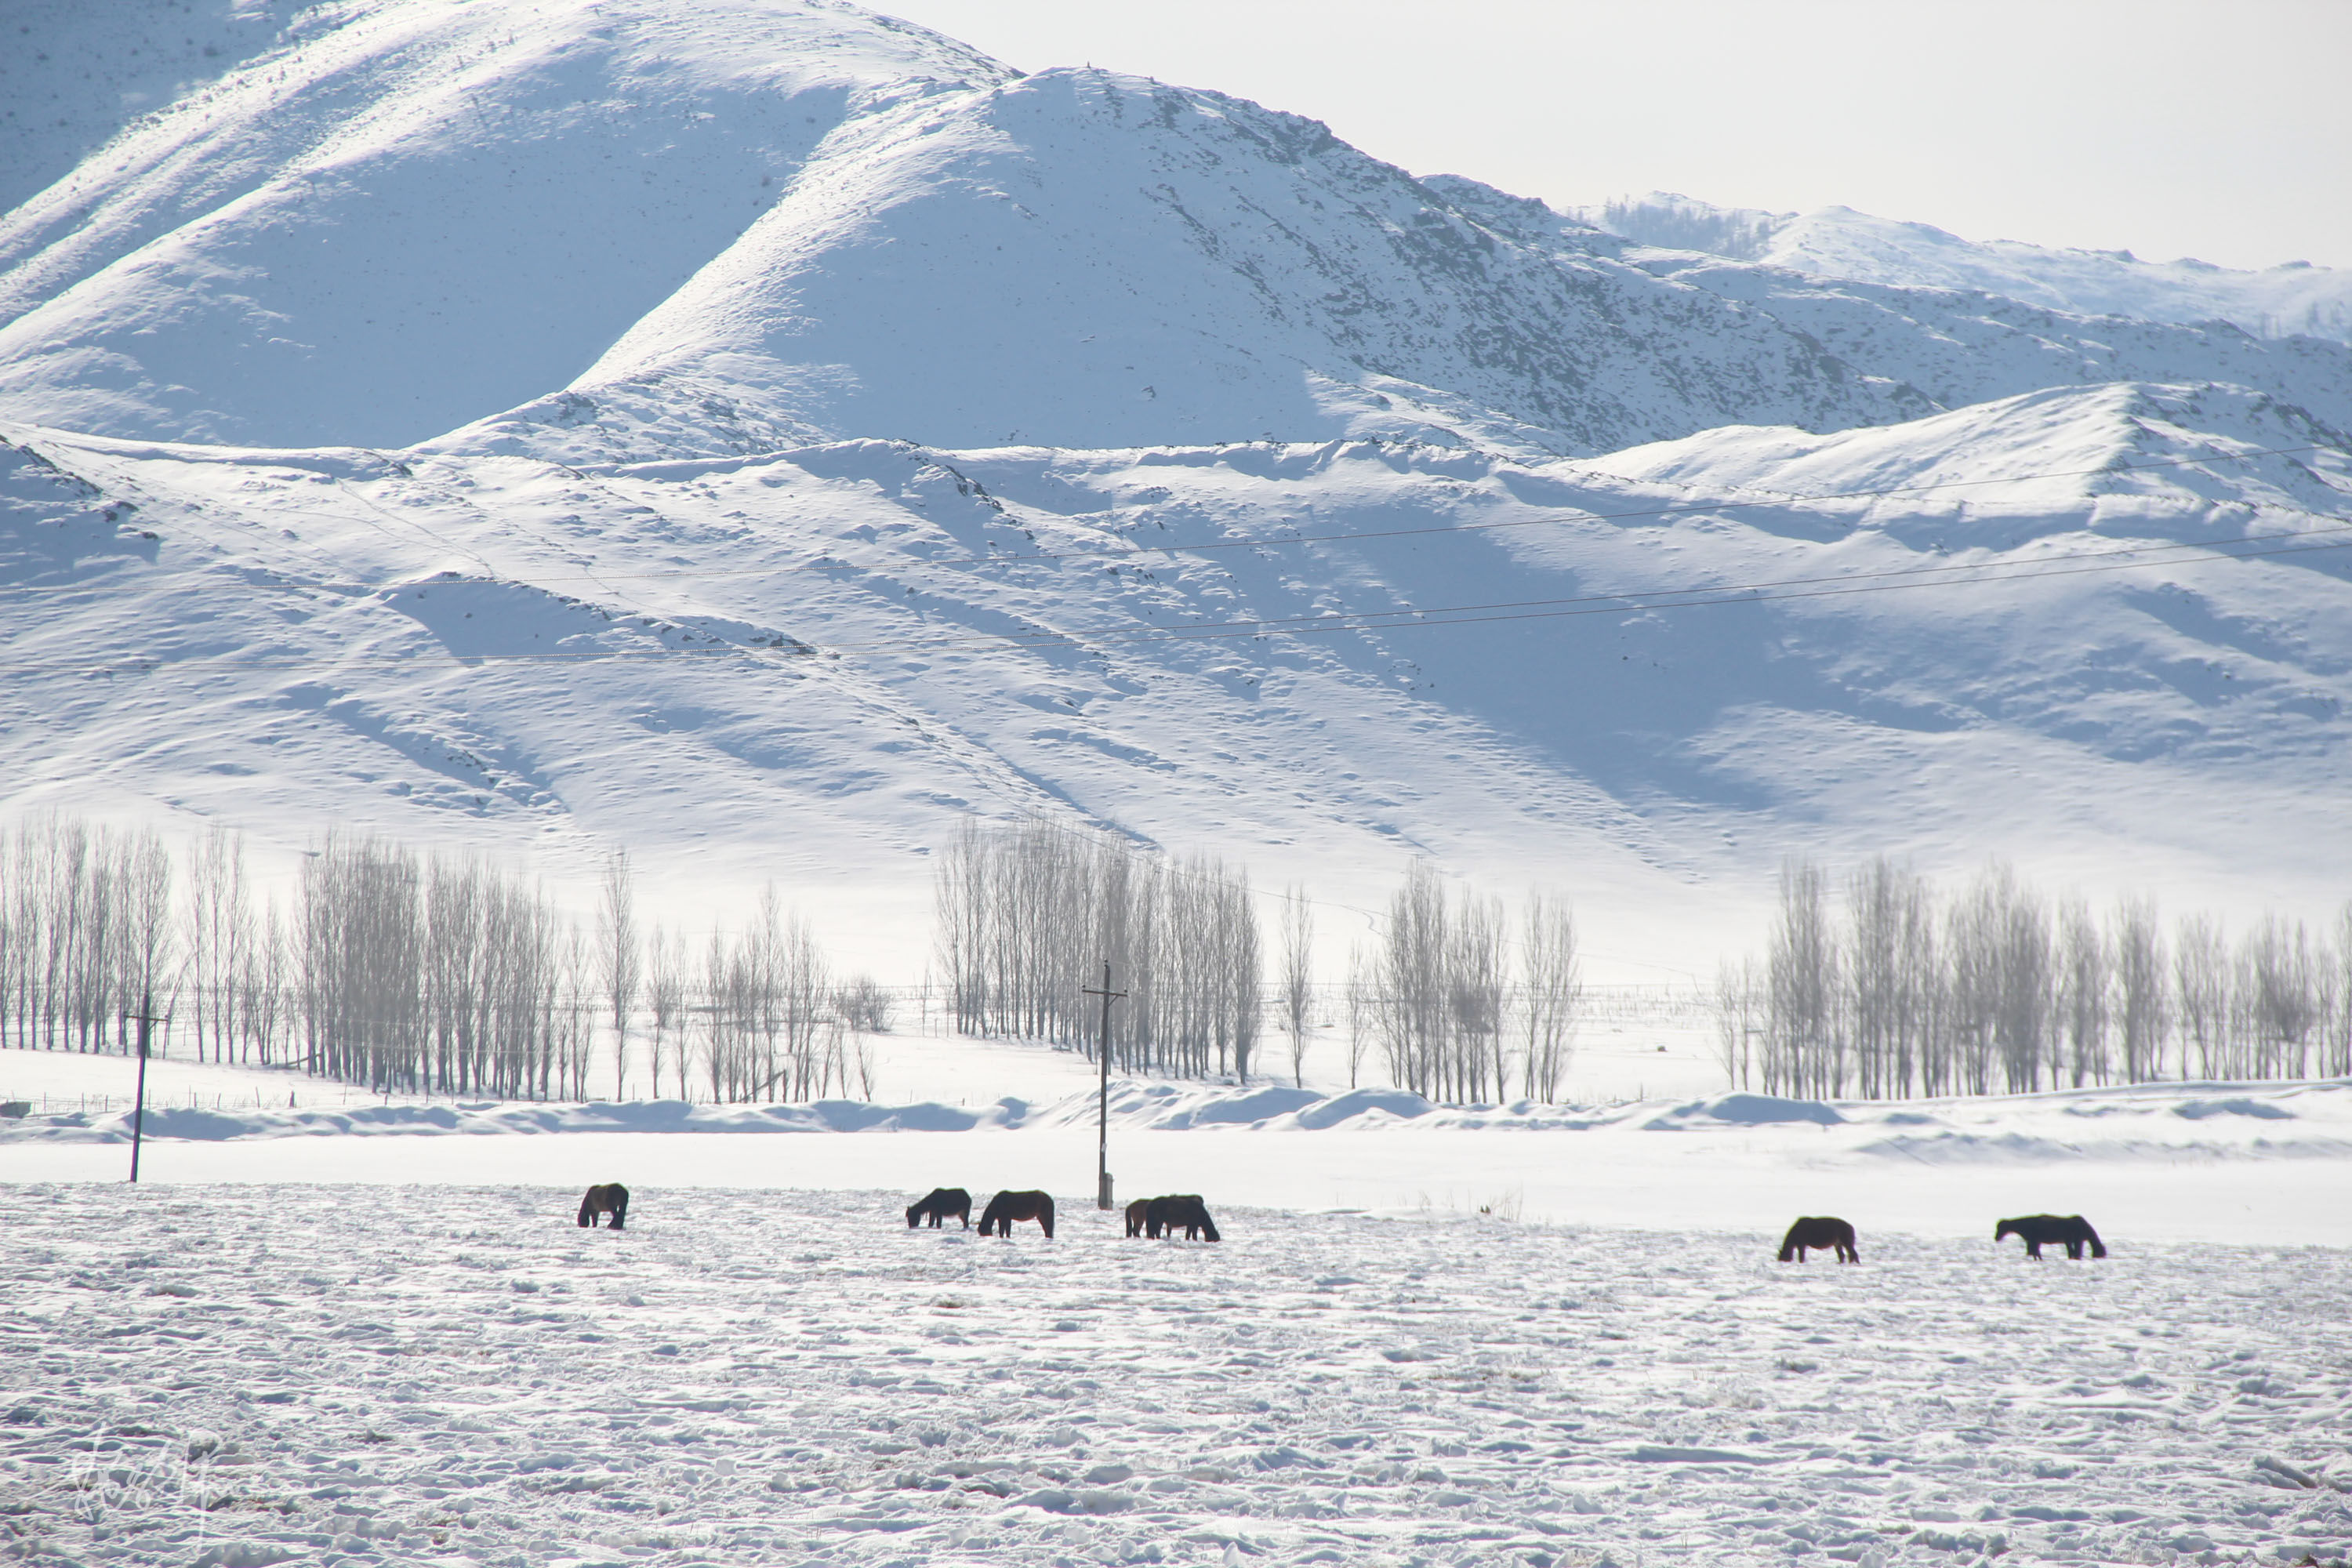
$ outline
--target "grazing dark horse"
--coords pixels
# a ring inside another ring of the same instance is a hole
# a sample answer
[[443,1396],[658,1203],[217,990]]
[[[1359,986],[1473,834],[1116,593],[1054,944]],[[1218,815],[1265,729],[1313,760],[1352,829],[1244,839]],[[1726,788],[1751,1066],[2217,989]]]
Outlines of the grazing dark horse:
[[932,1228],[941,1227],[944,1218],[951,1215],[959,1218],[966,1228],[970,1228],[971,1197],[964,1188],[938,1188],[906,1210],[907,1226],[913,1229],[927,1215]]
[[987,1205],[979,1226],[980,1234],[990,1235],[992,1227],[999,1236],[1009,1237],[1013,1222],[1032,1220],[1038,1222],[1047,1238],[1052,1238],[1055,1227],[1053,1199],[1045,1191],[1000,1191]]
[[621,1183],[591,1185],[583,1197],[578,1214],[578,1226],[592,1228],[602,1216],[610,1215],[610,1228],[616,1230],[623,1229],[629,1199],[628,1190]]
[[1145,1229],[1150,1237],[1158,1238],[1163,1235],[1172,1237],[1178,1228],[1184,1230],[1187,1238],[1218,1242],[1221,1237],[1201,1197],[1196,1194],[1171,1194],[1150,1200],[1145,1217]]
[[1148,1213],[1152,1200],[1138,1199],[1130,1203],[1125,1210],[1126,1236],[1130,1239],[1142,1234],[1146,1226]]
[[1797,1219],[1786,1234],[1779,1254],[1779,1261],[1804,1261],[1807,1249],[1833,1249],[1840,1262],[1859,1263],[1854,1229],[1849,1222],[1832,1216],[1803,1216]]
[[2092,1226],[2080,1215],[2063,1216],[2039,1215],[2000,1220],[1996,1226],[1995,1242],[2015,1234],[2025,1242],[2028,1258],[2039,1260],[2044,1245],[2063,1245],[2070,1259],[2082,1259],[2086,1244],[2094,1259],[2105,1258],[2106,1250]]

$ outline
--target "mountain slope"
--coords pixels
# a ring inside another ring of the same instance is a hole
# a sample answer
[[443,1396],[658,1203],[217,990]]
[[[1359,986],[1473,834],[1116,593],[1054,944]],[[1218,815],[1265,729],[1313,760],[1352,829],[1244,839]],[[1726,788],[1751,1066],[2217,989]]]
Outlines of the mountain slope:
[[[457,437],[585,458],[740,449],[853,434],[903,435],[950,446],[1032,439],[1067,447],[1358,434],[1471,438],[1520,451],[1594,451],[1764,410],[1790,422],[1835,428],[1926,410],[1915,395],[1858,378],[1769,320],[1602,258],[1552,255],[1479,223],[1418,182],[1339,142],[1321,125],[1229,99],[1103,72],[1049,70],[989,90],[877,114],[829,141],[772,213],[558,398]],[[732,410],[733,429],[704,414],[714,401]]]
[[319,10],[298,0],[13,0],[7,11],[6,47],[0,47],[0,133],[5,133],[10,156],[0,162],[0,214],[7,213],[68,174],[142,116],[157,111],[289,41],[289,25],[297,15]]
[[[6,806],[157,803],[299,841],[329,799],[343,825],[588,859],[614,837],[681,881],[723,885],[777,873],[866,912],[876,964],[898,973],[926,894],[925,852],[963,816],[1046,810],[1176,846],[1209,845],[1368,905],[1416,852],[1507,886],[1549,880],[1612,910],[1601,966],[1743,932],[1782,852],[1908,847],[1930,868],[1962,871],[1999,850],[2094,888],[2161,882],[2174,896],[2333,900],[2352,873],[2336,800],[2352,749],[2352,475],[2341,452],[2230,461],[2315,434],[2303,417],[2243,392],[2150,387],[2055,393],[1878,431],[1720,433],[1581,465],[1385,444],[945,453],[893,443],[835,443],[765,457],[584,471],[518,457],[176,449],[21,430],[10,492]],[[2000,482],[1852,500],[1821,489]],[[2020,486],[2019,474],[2103,470]]]
[[79,428],[205,440],[403,444],[562,385],[760,216],[813,147],[845,120],[881,104],[1004,79],[1007,69],[931,34],[842,5],[779,0],[552,7],[400,0],[312,12],[299,41],[180,99],[0,221],[0,404]]

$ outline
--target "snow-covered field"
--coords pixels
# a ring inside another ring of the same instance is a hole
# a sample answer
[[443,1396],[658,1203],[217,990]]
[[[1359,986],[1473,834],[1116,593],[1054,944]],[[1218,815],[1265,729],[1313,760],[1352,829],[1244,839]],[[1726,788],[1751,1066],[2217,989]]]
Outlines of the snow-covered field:
[[[47,1107],[0,1126],[0,1223],[12,1260],[0,1321],[0,1552],[40,1563],[926,1563],[1876,1562],[2341,1563],[2352,1549],[2352,1359],[2340,1323],[2352,1273],[2352,1083],[2166,1085],[1985,1100],[1826,1104],[1729,1094],[1557,1106],[1432,1107],[1393,1091],[1113,1082],[1111,1156],[1122,1196],[1199,1190],[1226,1229],[1222,1245],[1130,1242],[1089,1202],[1096,1142],[1082,1061],[1033,1047],[893,1037],[884,1071],[966,1069],[1036,1097],[784,1108],[375,1100],[297,1075],[163,1061],[138,1188],[125,1186],[125,1116]],[[1055,1192],[1057,1237],[906,1230],[898,1211],[933,1184]],[[1990,1232],[2008,1214],[2082,1211],[2111,1246],[2105,1260],[2032,1264]],[[1796,1213],[1841,1213],[1861,1229],[1862,1267],[1773,1262],[1776,1235]],[[122,1058],[0,1052],[0,1098],[120,1077]],[[625,1233],[576,1228],[578,1191],[618,1177],[635,1195]]]
[[541,1186],[65,1186],[0,1188],[13,1264],[0,1320],[0,1537],[14,1558],[44,1563],[2117,1563],[2341,1562],[2352,1545],[2352,1369],[2340,1326],[2352,1261],[2341,1249],[2117,1244],[2104,1262],[2032,1264],[1990,1242],[1864,1234],[1862,1267],[1776,1265],[1769,1237],[1559,1229],[1487,1218],[1308,1215],[1221,1206],[1223,1245],[1129,1242],[1091,1209],[1066,1205],[1056,1240],[904,1229],[900,1194],[640,1190],[625,1233],[575,1229],[571,1192]]

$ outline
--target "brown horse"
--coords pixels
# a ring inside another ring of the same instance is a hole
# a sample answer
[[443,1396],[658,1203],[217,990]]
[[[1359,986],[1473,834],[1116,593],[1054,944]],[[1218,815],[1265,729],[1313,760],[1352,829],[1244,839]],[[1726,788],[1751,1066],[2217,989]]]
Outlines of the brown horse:
[[1147,1235],[1155,1239],[1164,1235],[1172,1237],[1179,1227],[1185,1231],[1186,1238],[1219,1242],[1221,1237],[1201,1197],[1196,1194],[1171,1194],[1150,1200],[1144,1217]]
[[1126,1237],[1133,1238],[1142,1234],[1145,1228],[1149,1208],[1153,1200],[1137,1199],[1127,1205],[1125,1212]]
[[1055,1227],[1053,1199],[1045,1191],[1000,1191],[987,1205],[979,1226],[980,1234],[985,1237],[992,1232],[1009,1238],[1013,1222],[1033,1220],[1040,1225],[1045,1237],[1052,1238]]
[[938,1188],[905,1211],[908,1227],[914,1228],[927,1215],[932,1228],[940,1228],[944,1218],[951,1215],[961,1219],[965,1228],[970,1228],[971,1197],[964,1188]]
[[583,1227],[593,1227],[601,1217],[610,1215],[610,1229],[618,1230],[624,1227],[629,1198],[628,1191],[621,1183],[591,1185],[584,1195],[578,1212],[577,1224]]
[[2094,1258],[2104,1258],[2107,1252],[2093,1226],[2080,1215],[2063,1216],[2039,1215],[2000,1220],[1996,1226],[1995,1242],[2013,1234],[2024,1240],[2029,1258],[2040,1260],[2043,1245],[2063,1245],[2070,1259],[2082,1259],[2086,1244]]
[[1787,1233],[1779,1254],[1779,1261],[1804,1261],[1806,1249],[1833,1249],[1840,1262],[1859,1263],[1854,1229],[1849,1222],[1832,1216],[1803,1216],[1796,1220]]

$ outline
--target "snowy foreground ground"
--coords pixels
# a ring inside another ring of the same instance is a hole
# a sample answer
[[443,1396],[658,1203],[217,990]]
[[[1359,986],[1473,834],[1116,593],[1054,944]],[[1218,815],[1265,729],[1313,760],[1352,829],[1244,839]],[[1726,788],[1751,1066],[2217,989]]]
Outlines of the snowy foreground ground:
[[[1465,1215],[1417,1219],[1227,1209],[1222,1246],[1121,1240],[1108,1217],[1072,1205],[1056,1240],[904,1229],[898,1194],[641,1190],[627,1232],[577,1230],[571,1192],[539,1187],[71,1184],[0,1187],[12,1264],[0,1313],[0,1555],[32,1563],[1439,1563],[2341,1562],[2352,1545],[2352,1356],[2343,1327],[2352,1257],[2337,1249],[2119,1244],[2104,1262],[2032,1264],[1990,1243],[1864,1235],[1863,1266],[1778,1266],[1762,1238],[1530,1226]],[[446,1141],[407,1143],[426,1178]]]

